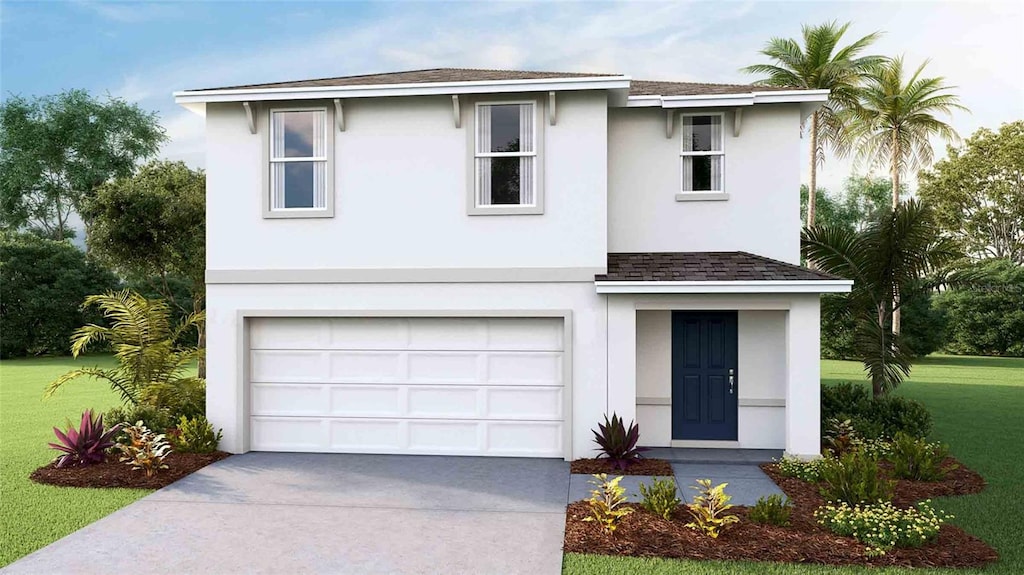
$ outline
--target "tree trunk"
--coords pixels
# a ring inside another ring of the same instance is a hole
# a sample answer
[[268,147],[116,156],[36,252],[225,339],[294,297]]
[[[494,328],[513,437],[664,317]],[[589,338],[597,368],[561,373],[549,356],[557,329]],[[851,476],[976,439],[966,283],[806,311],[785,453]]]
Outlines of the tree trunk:
[[[901,155],[899,136],[898,130],[894,129],[891,135],[892,140],[891,151],[892,204],[893,211],[899,206],[900,172],[899,162]],[[899,307],[899,285],[893,285],[893,305],[892,332],[895,335],[899,335],[901,331],[901,315]]]
[[808,227],[814,226],[816,213],[816,190],[818,131],[818,111],[811,114],[810,135],[810,170],[808,192],[807,216],[806,225]]
[[[197,370],[199,379],[206,379],[206,359],[205,355],[206,339],[205,335],[206,329],[205,320],[198,330],[197,347],[200,351]],[[199,313],[203,308],[203,298],[199,298],[193,295],[193,313]]]

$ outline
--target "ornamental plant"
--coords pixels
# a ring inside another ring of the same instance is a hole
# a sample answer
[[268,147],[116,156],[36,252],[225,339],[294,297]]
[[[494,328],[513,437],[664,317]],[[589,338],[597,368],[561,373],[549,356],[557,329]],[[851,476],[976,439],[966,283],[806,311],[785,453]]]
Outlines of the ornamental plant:
[[823,441],[825,448],[835,455],[838,456],[853,450],[861,439],[859,435],[852,424],[850,419],[840,420],[835,417],[826,421],[825,432],[823,435]]
[[874,503],[892,500],[894,483],[886,479],[880,472],[877,462],[863,452],[854,450],[837,458],[825,458],[821,468],[821,494],[828,501],[835,501],[853,504]]
[[725,513],[736,506],[729,504],[731,497],[723,491],[728,484],[723,483],[713,487],[710,479],[699,479],[696,486],[690,487],[698,492],[691,503],[686,506],[694,520],[685,526],[697,530],[715,540],[729,525],[739,522],[739,518],[735,515]]
[[748,518],[755,523],[783,526],[788,525],[793,509],[793,504],[790,498],[775,494],[765,497],[760,497],[754,506],[749,511]]
[[821,469],[826,459],[804,460],[796,457],[784,456],[779,459],[773,459],[780,474],[787,477],[792,477],[811,482],[816,482],[820,480],[821,474]]
[[641,504],[643,508],[662,517],[666,520],[670,519],[671,514],[679,505],[681,501],[677,495],[677,485],[673,479],[654,477],[650,488],[643,481],[639,485],[639,489],[642,500]]
[[897,547],[903,548],[920,547],[935,539],[943,523],[954,517],[931,508],[929,499],[911,508],[901,509],[888,502],[859,505],[852,505],[845,503],[831,503],[821,507],[813,513],[818,522],[837,535],[853,537],[867,546],[866,554],[873,556],[883,555],[888,551]]
[[119,460],[135,468],[145,471],[147,477],[151,477],[163,469],[168,469],[168,465],[164,463],[165,458],[171,451],[171,447],[163,434],[156,434],[149,430],[140,420],[134,426],[127,426],[123,430],[127,438],[127,443],[122,442],[117,444],[123,455]]
[[893,473],[895,477],[921,481],[936,481],[941,479],[958,466],[943,467],[943,463],[949,454],[949,447],[940,443],[930,443],[922,438],[917,438],[901,432],[894,437],[888,457],[893,465]]
[[56,427],[52,428],[59,442],[48,444],[51,448],[64,453],[56,458],[56,467],[60,468],[76,465],[88,465],[105,462],[107,450],[115,445],[113,438],[120,430],[120,426],[116,425],[109,429],[104,428],[102,413],[94,418],[93,411],[90,409],[83,412],[78,431],[73,425],[69,425],[66,433]]
[[633,512],[633,508],[627,506],[626,489],[619,485],[623,477],[619,476],[609,480],[606,474],[595,474],[590,482],[596,488],[591,491],[591,496],[587,501],[590,508],[591,514],[582,520],[590,522],[598,522],[608,534],[613,534],[622,518]]
[[212,426],[205,416],[200,416],[190,419],[182,416],[174,433],[169,433],[168,438],[174,450],[181,453],[210,453],[216,450],[222,437],[222,429],[215,433]]
[[636,446],[639,439],[639,426],[633,422],[626,428],[622,419],[613,413],[611,419],[606,414],[604,424],[598,424],[598,430],[592,430],[595,436],[594,441],[599,447],[600,453],[598,457],[606,457],[615,469],[624,470],[641,458],[641,453],[648,449]]

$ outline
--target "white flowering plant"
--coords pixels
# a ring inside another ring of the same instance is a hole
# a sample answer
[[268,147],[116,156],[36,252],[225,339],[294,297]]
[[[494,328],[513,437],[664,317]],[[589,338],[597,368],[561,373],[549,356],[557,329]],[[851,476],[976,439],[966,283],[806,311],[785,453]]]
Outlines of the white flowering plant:
[[909,548],[923,546],[936,538],[942,525],[954,516],[932,508],[928,499],[910,508],[901,509],[888,502],[854,505],[843,503],[829,503],[816,510],[814,515],[819,524],[824,526],[837,535],[853,537],[867,546],[866,553],[870,556],[883,555],[894,548]]
[[806,460],[795,457],[783,456],[782,458],[773,460],[776,464],[779,473],[787,477],[792,477],[811,482],[816,482],[820,480],[822,466],[825,462],[825,458]]

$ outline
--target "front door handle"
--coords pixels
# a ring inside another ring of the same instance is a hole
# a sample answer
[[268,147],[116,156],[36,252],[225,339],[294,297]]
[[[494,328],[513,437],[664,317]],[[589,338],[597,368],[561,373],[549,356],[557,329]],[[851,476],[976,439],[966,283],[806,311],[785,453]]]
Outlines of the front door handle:
[[734,393],[734,386],[735,382],[734,371],[733,369],[729,369],[728,371],[729,393],[732,394]]

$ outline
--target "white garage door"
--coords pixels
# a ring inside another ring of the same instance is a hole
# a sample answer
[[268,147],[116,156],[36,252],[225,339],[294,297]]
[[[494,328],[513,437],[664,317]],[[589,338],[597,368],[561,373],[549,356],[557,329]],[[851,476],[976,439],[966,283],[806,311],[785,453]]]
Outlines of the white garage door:
[[372,318],[271,318],[250,320],[251,449],[262,451],[352,452],[563,457],[563,318]]

